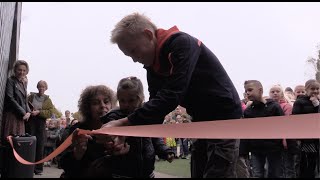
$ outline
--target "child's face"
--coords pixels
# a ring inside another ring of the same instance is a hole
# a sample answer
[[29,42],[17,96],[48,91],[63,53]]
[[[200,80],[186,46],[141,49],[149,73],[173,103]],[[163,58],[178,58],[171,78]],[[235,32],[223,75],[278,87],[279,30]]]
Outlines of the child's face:
[[134,62],[138,62],[148,67],[153,65],[153,64],[155,57],[156,43],[154,34],[150,31],[146,29],[143,33],[140,34],[135,37],[127,37],[122,40],[118,42],[118,46],[121,51],[127,56],[131,57]]
[[60,119],[60,126],[61,128],[65,128],[66,126],[66,120],[62,119],[61,121]]
[[253,83],[248,83],[250,84],[246,84],[244,88],[245,88],[245,92],[247,93],[247,96],[250,101],[259,100],[263,97],[262,96],[263,92],[261,87],[259,87]]
[[248,100],[247,93],[243,93],[244,100],[248,101],[246,100]]
[[182,111],[180,107],[178,106],[175,110],[175,114],[177,115],[182,114]]
[[176,120],[177,122],[182,123],[183,123],[183,119],[182,116],[178,115],[177,114]]
[[276,101],[279,101],[282,97],[283,96],[282,93],[281,89],[278,87],[272,87],[270,90],[269,94],[270,98],[271,98]]
[[55,128],[56,127],[56,123],[55,122],[51,120],[49,123],[49,126],[47,126],[51,129]]
[[306,94],[305,87],[303,86],[299,87],[297,87],[294,92],[295,97],[297,98],[297,96],[301,95],[305,95]]
[[110,98],[105,96],[106,95],[98,94],[91,99],[90,105],[91,115],[93,119],[98,119],[106,114],[111,110],[112,106]]
[[174,120],[170,120],[170,124],[176,124],[176,121]]
[[142,101],[137,94],[137,93],[132,90],[119,90],[117,93],[118,98],[119,102],[120,109],[128,113],[131,113],[136,109],[142,106]]
[[319,91],[320,85],[319,83],[312,83],[306,90],[306,94],[309,96],[315,96],[319,95]]

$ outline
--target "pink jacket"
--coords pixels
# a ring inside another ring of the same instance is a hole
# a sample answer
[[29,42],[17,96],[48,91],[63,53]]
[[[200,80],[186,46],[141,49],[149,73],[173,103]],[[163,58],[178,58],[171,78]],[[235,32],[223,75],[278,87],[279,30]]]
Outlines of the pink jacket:
[[246,108],[246,104],[243,102],[241,102],[242,110],[244,111]]
[[280,100],[279,104],[280,104],[281,107],[285,114],[286,115],[291,115],[292,114],[292,110],[293,106],[289,103],[285,102],[284,100]]

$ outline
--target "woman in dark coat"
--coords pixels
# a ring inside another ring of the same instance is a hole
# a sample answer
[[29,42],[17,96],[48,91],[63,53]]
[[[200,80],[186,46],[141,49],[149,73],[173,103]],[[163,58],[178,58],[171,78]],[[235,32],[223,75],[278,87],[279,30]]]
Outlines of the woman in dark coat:
[[13,70],[13,75],[8,78],[6,86],[5,98],[3,115],[2,134],[2,140],[6,143],[6,137],[11,134],[15,134],[20,135],[25,134],[25,123],[29,118],[31,114],[31,111],[28,105],[27,96],[27,75],[29,71],[29,67],[27,62],[23,60],[18,60],[15,64]]

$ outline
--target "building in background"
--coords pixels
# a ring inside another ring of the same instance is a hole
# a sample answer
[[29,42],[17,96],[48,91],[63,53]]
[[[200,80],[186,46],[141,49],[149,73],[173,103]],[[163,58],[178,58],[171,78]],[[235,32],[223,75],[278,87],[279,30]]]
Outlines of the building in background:
[[[0,60],[0,133],[1,135],[2,123],[2,116],[4,101],[5,92],[7,77],[11,75],[11,71],[13,67],[14,62],[17,60],[18,56],[19,45],[20,31],[21,18],[22,2],[0,2]],[[1,156],[0,159],[1,162]]]

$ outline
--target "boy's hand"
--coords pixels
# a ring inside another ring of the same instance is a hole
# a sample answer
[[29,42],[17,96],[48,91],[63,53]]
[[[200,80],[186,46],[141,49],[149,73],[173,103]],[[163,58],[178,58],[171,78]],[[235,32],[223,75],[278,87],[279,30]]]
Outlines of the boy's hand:
[[252,105],[253,101],[249,101],[246,103],[246,107],[248,107]]
[[320,103],[319,102],[318,95],[312,95],[310,98],[310,102],[311,100],[314,107],[320,106],[319,105]]
[[125,142],[125,138],[127,137],[121,136],[114,136],[102,134],[98,134],[100,135],[95,135],[96,139],[96,143],[103,144],[106,150],[105,153],[111,155],[121,155],[126,154],[128,153],[130,149],[130,145],[129,145]]
[[169,154],[168,152],[167,159],[166,160],[170,163],[174,160],[175,154],[171,152]]

